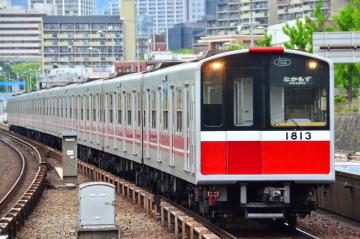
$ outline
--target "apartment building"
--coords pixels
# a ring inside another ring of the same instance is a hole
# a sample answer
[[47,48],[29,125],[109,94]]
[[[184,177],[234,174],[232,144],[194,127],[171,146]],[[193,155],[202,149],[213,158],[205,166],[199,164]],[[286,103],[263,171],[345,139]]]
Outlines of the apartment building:
[[[224,0],[217,5],[216,19],[209,19],[207,23],[207,35],[245,34],[263,34],[269,25],[280,23],[295,19],[301,18],[307,15],[311,16],[316,5],[319,0]],[[332,13],[338,11],[348,0],[324,0],[323,8],[322,8],[325,13]]]
[[11,7],[11,1],[9,0],[0,0],[0,8],[7,8]]
[[102,12],[104,16],[105,15],[120,15],[120,12],[119,1],[109,1],[106,5]]
[[93,15],[95,14],[96,6],[96,0],[65,0],[67,1],[61,0],[28,0],[28,8],[31,9],[35,9],[39,7],[43,6],[47,8],[53,9],[53,15],[71,16],[76,15],[80,16],[87,15]]
[[[153,20],[152,24],[147,27],[154,28],[153,32],[157,33],[165,32],[169,28],[173,27],[176,23],[191,22],[195,22],[201,19],[205,16],[206,10],[207,5],[209,0],[136,0],[136,11],[138,16],[144,16],[151,17]],[[150,29],[149,32],[152,32]]]
[[76,66],[93,67],[104,67],[112,66],[114,61],[124,59],[123,22],[119,16],[44,16],[43,21],[43,52],[42,59],[43,69],[48,70],[59,67],[72,65]]
[[41,11],[36,10],[14,9],[0,9],[0,60],[19,61],[27,61],[40,60],[41,56],[41,38],[42,33],[41,29],[42,23],[42,18],[45,13]]

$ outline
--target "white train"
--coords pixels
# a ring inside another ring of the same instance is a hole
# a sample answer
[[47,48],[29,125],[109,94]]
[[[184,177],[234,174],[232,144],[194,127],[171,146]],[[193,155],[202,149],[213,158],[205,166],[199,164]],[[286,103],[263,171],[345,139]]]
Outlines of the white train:
[[306,215],[315,207],[314,190],[317,185],[334,182],[333,97],[333,65],[327,59],[304,53],[280,48],[253,48],[219,54],[196,62],[186,63],[161,69],[109,79],[46,89],[13,97],[9,101],[9,123],[12,129],[57,147],[61,147],[61,134],[66,131],[76,131],[78,135],[79,158],[96,164],[115,173],[134,180],[139,184],[150,186],[155,190],[215,218],[225,216],[229,218],[244,216],[250,218],[276,218],[295,223],[297,215]]

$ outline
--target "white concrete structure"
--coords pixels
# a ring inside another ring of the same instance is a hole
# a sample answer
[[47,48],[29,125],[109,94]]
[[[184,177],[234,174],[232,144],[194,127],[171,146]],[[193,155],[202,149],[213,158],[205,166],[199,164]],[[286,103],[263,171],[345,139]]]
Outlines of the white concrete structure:
[[11,7],[11,1],[9,0],[0,0],[0,8],[7,8]]
[[37,8],[35,7],[40,4],[47,6],[51,5],[51,8],[55,9],[54,14],[55,15],[80,15],[78,16],[85,15],[93,15],[95,14],[96,2],[95,0],[57,0],[50,1],[44,0],[28,0],[28,8],[31,9]]
[[136,0],[136,7],[137,15],[145,15],[153,18],[153,25],[155,33],[165,32],[166,28],[171,28],[174,24],[190,21],[194,22],[200,19],[204,15],[205,11],[205,0]]
[[45,13],[44,11],[36,10],[14,9],[0,9],[0,59],[2,60],[17,61],[40,60],[41,54],[41,34],[42,17]]
[[[293,20],[273,25],[269,26],[266,33],[272,36],[272,40],[271,45],[274,46],[281,46],[286,42],[290,40],[288,36],[284,34],[283,30],[282,30],[285,25],[288,24],[290,25],[288,26],[293,26],[295,25],[297,20]],[[300,21],[305,22],[305,19],[301,17]]]

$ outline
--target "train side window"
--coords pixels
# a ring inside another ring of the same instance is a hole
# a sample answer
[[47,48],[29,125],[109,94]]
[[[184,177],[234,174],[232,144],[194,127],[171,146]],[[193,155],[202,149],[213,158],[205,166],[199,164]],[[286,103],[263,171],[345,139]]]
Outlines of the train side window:
[[117,105],[118,109],[117,111],[118,115],[118,124],[121,125],[122,123],[122,97],[121,93],[119,94],[118,95],[118,101]]
[[136,127],[138,119],[137,118],[137,112],[138,102],[137,104],[138,100],[137,95],[135,89],[132,94],[133,96],[133,118],[134,124]]
[[137,126],[140,127],[141,127],[141,97],[140,92],[136,92],[137,98],[137,105],[138,103],[137,110]]
[[80,114],[81,113],[80,119],[83,120],[84,120],[84,97],[83,95],[80,99],[80,104],[81,110]]
[[156,127],[156,107],[157,103],[156,96],[156,91],[151,91],[151,128],[155,129]]
[[109,114],[109,123],[113,123],[113,96],[110,92],[108,95],[108,104],[109,110],[108,108],[109,112],[108,110]]
[[177,88],[176,91],[176,100],[177,98],[176,106],[176,110],[177,114],[176,118],[177,122],[176,127],[176,132],[182,132],[182,119],[183,101],[183,89],[181,88]]
[[253,78],[241,76],[234,78],[233,83],[233,98],[234,126],[253,126],[253,90],[254,92],[253,85]]
[[163,128],[164,130],[168,130],[168,103],[169,105],[168,98],[168,89],[164,88],[161,90],[163,91],[162,96],[162,107],[163,115],[163,119],[162,124],[163,122]]
[[126,101],[127,105],[126,103],[127,111],[127,125],[130,126],[131,126],[132,122],[132,116],[131,118],[132,114],[131,115],[132,107],[132,100],[131,93],[127,93],[126,96]]
[[86,120],[89,121],[90,119],[90,97],[91,96],[87,95],[86,94],[85,99],[86,115]]
[[73,96],[70,96],[69,99],[70,103],[69,101],[70,104],[69,105],[70,110],[69,113],[70,114],[69,117],[72,118],[73,103]]
[[202,74],[202,121],[203,125],[210,127],[218,127],[222,126],[223,122],[223,90],[224,68],[223,64],[219,62],[211,62],[203,67]]
[[92,121],[94,121],[95,123],[96,119],[96,97],[97,96],[93,95],[90,97],[92,98],[91,102],[92,108],[91,106],[92,110]]

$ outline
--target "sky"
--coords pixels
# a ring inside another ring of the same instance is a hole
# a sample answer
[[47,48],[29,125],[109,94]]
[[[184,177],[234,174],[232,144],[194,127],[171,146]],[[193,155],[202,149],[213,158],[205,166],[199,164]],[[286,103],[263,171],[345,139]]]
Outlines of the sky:
[[[97,12],[101,12],[101,11],[106,5],[109,0],[96,0],[96,6]],[[27,0],[12,0],[12,4],[13,6],[15,5],[22,6],[26,8],[27,6]]]

